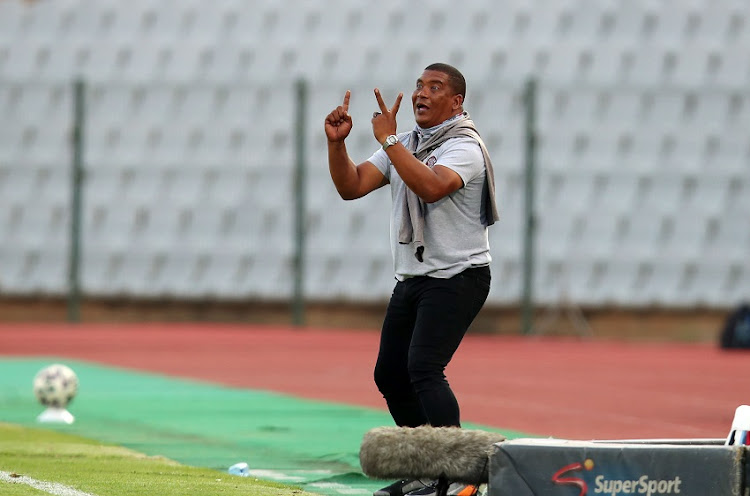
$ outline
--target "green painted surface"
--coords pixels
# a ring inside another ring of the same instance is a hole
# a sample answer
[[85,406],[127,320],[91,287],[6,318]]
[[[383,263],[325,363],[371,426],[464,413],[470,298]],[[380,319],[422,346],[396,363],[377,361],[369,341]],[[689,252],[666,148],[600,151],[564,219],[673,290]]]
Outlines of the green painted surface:
[[[368,479],[360,472],[358,456],[359,445],[365,432],[374,427],[393,424],[386,411],[302,399],[270,392],[236,388],[67,360],[47,358],[43,359],[0,359],[0,421],[39,427],[35,417],[42,411],[32,394],[31,386],[34,375],[45,365],[56,362],[66,363],[76,371],[80,381],[79,394],[68,409],[77,417],[73,425],[44,425],[49,428],[120,445],[150,455],[160,455],[188,465],[210,468],[224,472],[233,464],[242,461],[247,462],[255,477],[299,485],[309,491],[327,495],[348,494],[367,494],[389,482]],[[503,431],[507,437],[519,437],[520,433]]]

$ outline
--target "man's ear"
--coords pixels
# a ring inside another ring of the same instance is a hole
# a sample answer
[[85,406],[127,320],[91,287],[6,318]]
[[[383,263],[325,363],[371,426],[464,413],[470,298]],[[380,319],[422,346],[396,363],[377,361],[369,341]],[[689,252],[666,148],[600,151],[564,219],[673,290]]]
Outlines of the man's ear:
[[456,110],[462,107],[463,101],[464,99],[462,95],[458,94],[457,94],[455,95],[454,96],[454,109]]

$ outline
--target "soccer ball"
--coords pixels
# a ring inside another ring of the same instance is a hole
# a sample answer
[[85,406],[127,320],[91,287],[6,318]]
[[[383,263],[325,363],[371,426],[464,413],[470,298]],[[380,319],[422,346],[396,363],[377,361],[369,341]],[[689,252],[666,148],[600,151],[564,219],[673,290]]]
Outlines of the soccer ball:
[[43,406],[54,408],[65,409],[75,396],[78,389],[78,379],[74,371],[66,365],[60,364],[53,364],[44,368],[37,373],[33,382],[33,390],[36,397]]

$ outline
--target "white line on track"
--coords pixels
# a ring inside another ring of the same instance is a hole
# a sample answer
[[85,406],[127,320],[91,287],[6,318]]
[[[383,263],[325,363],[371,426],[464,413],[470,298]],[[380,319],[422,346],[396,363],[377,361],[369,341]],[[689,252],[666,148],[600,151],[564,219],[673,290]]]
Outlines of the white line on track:
[[92,494],[84,492],[62,484],[54,482],[40,481],[27,476],[19,476],[10,472],[0,471],[0,480],[9,483],[20,484],[24,484],[36,489],[55,496],[96,496]]

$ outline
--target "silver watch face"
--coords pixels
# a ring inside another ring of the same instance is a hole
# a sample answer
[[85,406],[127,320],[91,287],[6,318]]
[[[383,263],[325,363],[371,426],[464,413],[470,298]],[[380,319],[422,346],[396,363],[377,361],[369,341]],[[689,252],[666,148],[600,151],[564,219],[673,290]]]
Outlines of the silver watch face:
[[388,146],[394,145],[398,142],[398,138],[394,135],[391,135],[387,137],[386,142]]

